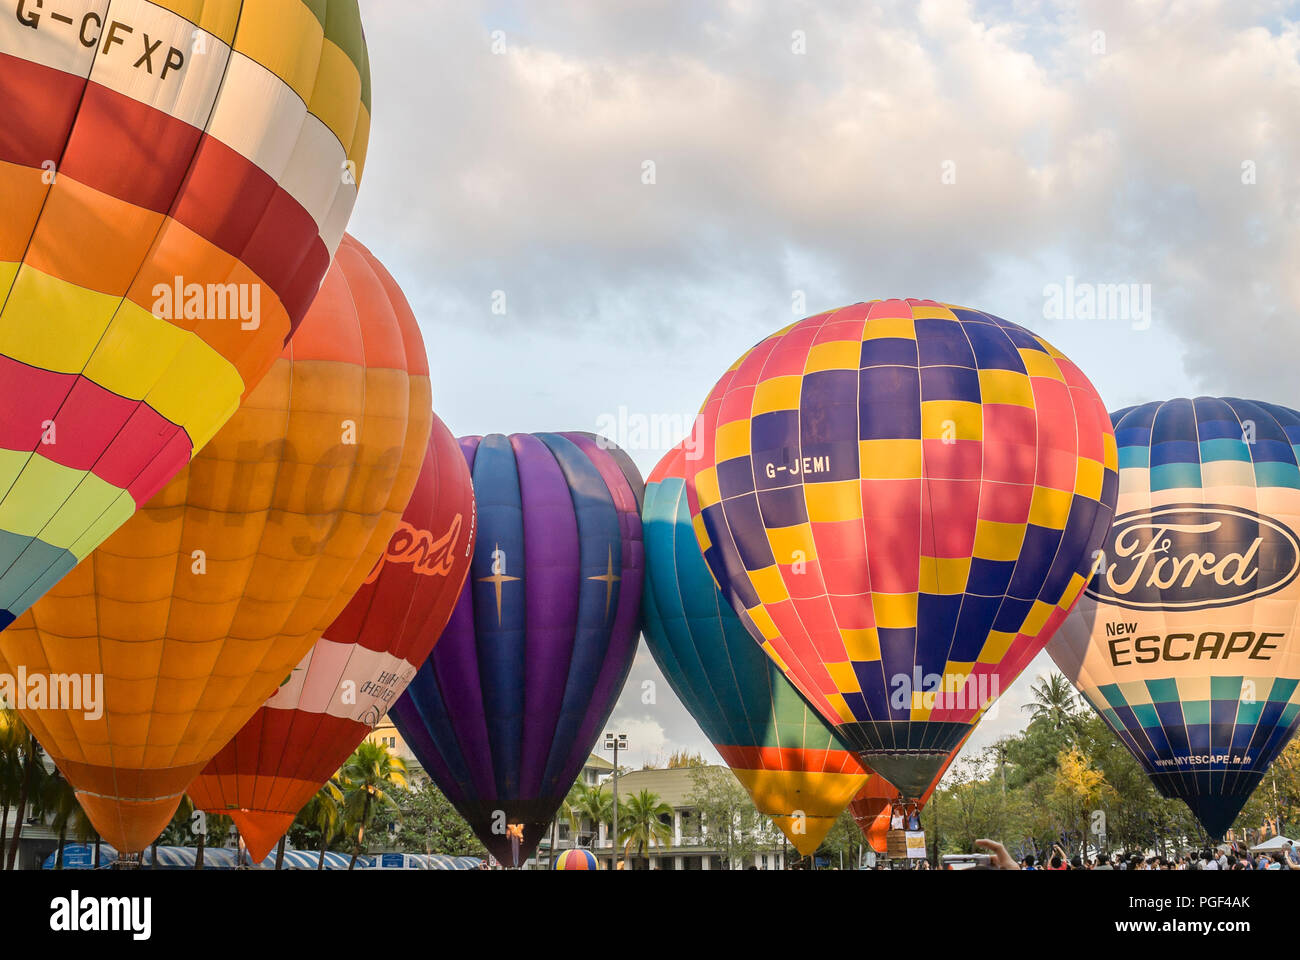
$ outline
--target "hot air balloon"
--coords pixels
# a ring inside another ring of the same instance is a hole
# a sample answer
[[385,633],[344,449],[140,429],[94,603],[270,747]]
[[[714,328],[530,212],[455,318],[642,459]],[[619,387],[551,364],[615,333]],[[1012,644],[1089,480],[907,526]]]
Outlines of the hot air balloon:
[[645,641],[669,684],[751,796],[758,810],[773,820],[803,856],[814,853],[842,811],[868,778],[858,762],[752,639],[719,592],[702,557],[693,532],[685,491],[683,447],[678,446],[659,463],[647,482],[643,515],[646,556],[646,577],[643,601]]
[[[896,805],[906,804],[901,792],[882,776],[872,774],[849,804],[849,809],[857,825],[873,850],[882,854],[886,852],[887,834],[891,826],[891,814]],[[915,807],[918,813],[930,800],[942,779],[966,742],[965,738],[961,744],[950,754],[933,780],[916,800]]]
[[1249,400],[1201,397],[1147,403],[1110,414],[1118,444],[1119,482],[1117,516],[1080,604],[1048,649],[1055,662],[1134,755],[1163,795],[1184,800],[1215,839],[1229,828],[1272,761],[1295,732],[1300,711],[1300,641],[1296,640],[1300,585],[1300,413],[1282,406]]
[[596,870],[600,869],[598,858],[591,851],[584,849],[569,849],[560,853],[555,862],[554,870]]
[[291,825],[297,813],[337,771],[390,708],[425,661],[446,624],[468,574],[475,536],[474,498],[468,468],[454,437],[435,415],[429,444],[414,494],[384,554],[364,584],[282,685],[188,787],[195,808],[232,816],[255,861],[263,860]]
[[266,378],[203,452],[125,525],[0,636],[0,660],[31,675],[104,678],[96,710],[23,708],[23,717],[72,785],[99,833],[121,851],[137,852],[154,839],[173,813],[186,786],[279,685],[351,598],[383,552],[409,499],[428,443],[431,415],[427,360],[416,321],[394,281],[365,248],[348,237],[303,325]]
[[21,0],[0,21],[0,387],[0,631],[59,580],[167,483],[219,429],[270,368],[316,295],[352,211],[369,135],[369,64],[356,0],[274,3],[55,3]]
[[518,866],[531,856],[601,734],[629,672],[637,644],[644,563],[640,514],[643,482],[627,454],[604,439],[581,433],[541,433],[462,438],[461,442],[473,479],[480,527],[469,579],[441,639],[389,716],[424,769],[501,863]]
[[699,421],[697,458],[688,458],[688,496],[698,541],[718,585],[749,631],[861,761],[912,798],[918,797],[974,723],[1048,640],[1074,604],[1111,519],[1116,487],[1114,439],[1101,401],[1085,376],[1054,347],[1020,326],[973,310],[922,300],[887,300],[859,304],[801,320],[763,341],[737,361],[709,395]]

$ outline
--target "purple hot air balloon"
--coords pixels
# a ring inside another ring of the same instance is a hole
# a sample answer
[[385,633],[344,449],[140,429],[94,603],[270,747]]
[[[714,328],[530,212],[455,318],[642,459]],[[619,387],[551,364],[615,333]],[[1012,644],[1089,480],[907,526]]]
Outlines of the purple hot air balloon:
[[462,438],[460,442],[472,473],[479,515],[479,535],[468,580],[447,628],[390,716],[417,759],[498,860],[517,867],[531,856],[594,746],[624,685],[636,649],[644,562],[641,522],[642,476],[624,452],[607,441],[584,433],[544,433]]

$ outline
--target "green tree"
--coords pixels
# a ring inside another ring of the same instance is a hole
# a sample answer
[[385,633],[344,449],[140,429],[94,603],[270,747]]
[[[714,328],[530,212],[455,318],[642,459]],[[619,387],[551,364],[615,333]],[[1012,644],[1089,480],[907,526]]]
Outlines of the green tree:
[[405,852],[486,858],[487,851],[464,819],[436,786],[430,782],[415,790],[399,791],[395,794],[402,818],[394,836],[397,848]]
[[1292,740],[1274,761],[1238,817],[1233,829],[1244,834],[1248,830],[1260,830],[1267,825],[1269,831],[1292,837],[1300,830],[1300,738]]
[[326,854],[331,848],[335,839],[340,835],[343,818],[344,795],[337,781],[338,775],[325,783],[297,814],[288,834],[295,848],[318,850],[317,870],[323,870]]
[[378,812],[400,814],[393,793],[393,787],[405,787],[405,764],[401,759],[391,754],[385,745],[367,740],[362,742],[341,769],[340,778],[343,786],[345,822],[349,833],[355,830],[355,843],[348,869],[353,870],[357,857],[365,852],[365,833]]
[[[644,789],[620,802],[619,809],[620,843],[623,848],[623,856],[626,863],[629,849],[635,849],[639,856],[646,857],[650,846],[670,847],[673,832],[671,821],[674,809],[657,795]],[[664,817],[668,817],[668,823],[662,822]]]
[[42,787],[42,807],[51,818],[49,825],[58,835],[55,870],[63,870],[64,849],[70,830],[77,842],[85,843],[93,834],[93,827],[77,799],[75,790],[56,769],[45,781]]
[[841,862],[850,869],[856,869],[865,845],[865,839],[851,812],[847,808],[841,812],[821,843],[819,851],[828,854],[836,866]]
[[38,816],[42,815],[41,800],[45,781],[49,776],[42,757],[42,751],[34,735],[25,726],[15,712],[6,710],[5,724],[13,743],[10,749],[11,756],[4,766],[14,769],[12,775],[15,782],[10,785],[10,790],[15,796],[15,811],[12,834],[9,839],[5,869],[12,870],[16,869],[24,823],[28,816]]
[[5,707],[0,709],[0,869],[4,869],[7,863],[9,813],[11,807],[16,805],[23,778],[24,769],[23,760],[28,734],[16,710]]
[[562,806],[562,813],[570,827],[570,834],[573,839],[573,845],[577,846],[577,839],[584,821],[590,823],[598,835],[600,824],[611,825],[613,817],[613,805],[612,792],[603,785],[591,785],[578,781],[571,789]]
[[691,769],[692,789],[686,801],[705,830],[708,843],[717,848],[730,869],[749,860],[764,846],[764,835],[768,822],[757,810],[748,794],[729,770],[719,767],[708,766]]
[[1031,713],[1031,719],[1044,721],[1050,725],[1053,730],[1074,733],[1077,729],[1078,704],[1074,688],[1061,672],[1053,672],[1031,688],[1032,702],[1022,707]]

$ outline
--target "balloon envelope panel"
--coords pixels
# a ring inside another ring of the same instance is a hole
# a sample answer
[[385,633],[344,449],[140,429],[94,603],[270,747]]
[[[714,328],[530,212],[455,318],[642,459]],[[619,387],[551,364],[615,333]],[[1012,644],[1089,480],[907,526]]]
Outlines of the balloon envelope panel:
[[1100,399],[1084,375],[1054,347],[1020,326],[980,312],[922,300],[892,300],[858,304],[800,321],[753,347],[717,384],[701,411],[700,457],[689,461],[691,512],[707,563],[741,621],[845,742],[909,796],[917,796],[986,708],[1043,646],[1076,601],[1095,551],[1111,521],[1116,485],[1114,439]]
[[303,325],[266,378],[207,448],[127,523],[0,636],[0,659],[31,674],[103,675],[100,716],[75,709],[26,710],[23,717],[74,787],[100,832],[122,850],[142,850],[168,820],[186,786],[278,686],[361,585],[393,533],[411,494],[426,449],[431,416],[427,362],[417,322],[395,284],[366,248],[348,237]]
[[1140,762],[1163,795],[1184,799],[1213,836],[1228,829],[1266,770],[1296,730],[1300,704],[1300,643],[1296,639],[1300,581],[1300,413],[1277,405],[1233,398],[1200,397],[1147,403],[1111,414],[1119,447],[1120,478],[1117,517],[1104,548],[1105,563],[1092,577],[1077,610],[1048,649],[1054,659]]
[[717,589],[695,541],[685,490],[684,452],[680,446],[665,457],[647,483],[643,514],[647,569],[643,606],[646,643],[668,682],[754,800],[759,811],[771,817],[803,855],[814,852],[838,816],[868,778],[859,763],[755,643]]
[[187,790],[197,808],[233,816],[256,861],[264,859],[293,821],[296,814],[347,759],[398,698],[428,656],[446,624],[468,574],[475,536],[474,500],[469,471],[455,439],[436,416],[416,488],[385,553],[362,586],[280,688],[209,763]]
[[531,855],[604,729],[628,673],[637,645],[644,560],[640,515],[643,487],[639,473],[622,451],[585,433],[547,433],[462,438],[461,444],[471,468],[478,511],[479,531],[470,577],[442,637],[390,715],[413,754],[494,855],[506,865],[520,865]]
[[4,628],[160,490],[206,444],[271,367],[318,291],[352,211],[369,135],[369,64],[356,1],[197,4],[180,0],[46,4],[26,0],[0,19],[0,393],[0,627]]

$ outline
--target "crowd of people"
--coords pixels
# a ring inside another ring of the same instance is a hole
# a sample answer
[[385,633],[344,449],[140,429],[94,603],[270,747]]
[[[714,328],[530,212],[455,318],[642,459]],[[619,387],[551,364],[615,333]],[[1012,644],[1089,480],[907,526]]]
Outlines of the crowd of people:
[[1018,860],[999,842],[990,840],[977,840],[975,844],[990,855],[989,867],[993,869],[1026,870],[1258,870],[1300,870],[1300,850],[1288,839],[1283,850],[1270,852],[1258,851],[1253,853],[1238,844],[1226,844],[1173,857],[1119,852],[1106,856],[1086,857],[1080,854],[1069,855],[1057,844],[1044,858],[1028,853]]

